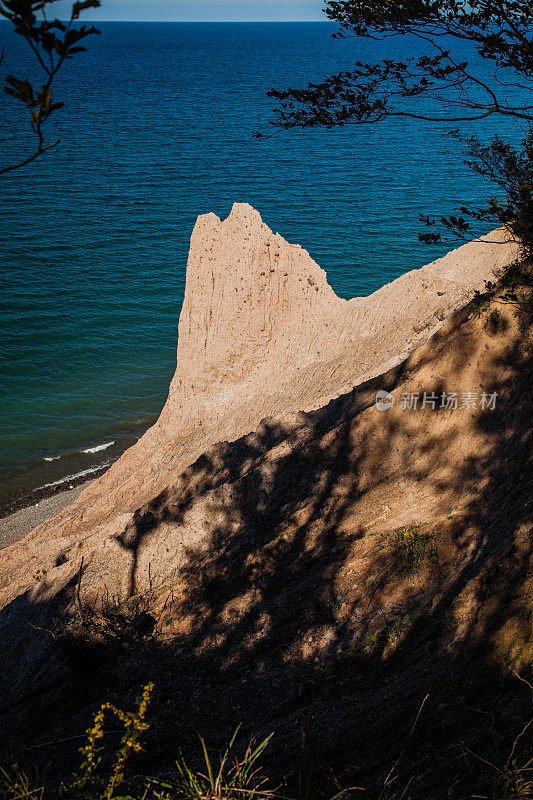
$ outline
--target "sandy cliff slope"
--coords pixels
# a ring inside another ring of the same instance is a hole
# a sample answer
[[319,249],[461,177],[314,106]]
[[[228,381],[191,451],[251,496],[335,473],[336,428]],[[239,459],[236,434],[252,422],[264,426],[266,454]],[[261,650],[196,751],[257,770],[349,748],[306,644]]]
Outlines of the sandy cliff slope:
[[[422,268],[405,274],[368,297],[346,301],[337,297],[327,282],[326,274],[300,246],[290,244],[263,223],[258,212],[246,204],[236,204],[226,221],[211,214],[199,217],[192,235],[183,308],[180,316],[177,368],[160,420],[98,480],[86,489],[70,507],[0,553],[0,606],[34,587],[37,578],[42,599],[54,595],[75,576],[83,558],[85,591],[94,594],[103,589],[124,597],[132,590],[131,575],[133,561],[139,584],[145,584],[149,576],[139,573],[135,541],[136,511],[171,486],[184,469],[216,442],[233,440],[255,429],[263,418],[318,409],[355,386],[397,365],[493,274],[494,270],[513,260],[513,246],[475,241]],[[160,553],[142,561],[151,564],[150,580],[162,578],[168,569]],[[202,514],[197,519],[197,538],[201,538]]]
[[[165,488],[126,518],[118,538],[101,528],[78,537],[77,528],[49,541],[47,572],[24,576],[31,588],[0,610],[0,739],[16,738],[62,764],[69,747],[75,764],[80,739],[99,703],[106,699],[128,708],[142,683],[155,681],[149,773],[172,771],[178,747],[195,754],[197,731],[217,750],[240,722],[240,743],[276,732],[268,751],[274,770],[293,770],[304,747],[310,763],[330,767],[351,786],[366,786],[370,798],[384,797],[378,788],[409,741],[408,763],[431,773],[415,798],[526,797],[491,790],[507,774],[490,766],[505,764],[520,732],[525,731],[513,753],[521,764],[531,757],[531,703],[528,685],[509,676],[518,669],[530,683],[533,654],[532,401],[532,321],[496,298],[484,312],[475,301],[453,315],[403,363],[312,411],[273,415],[235,441],[213,444],[185,469],[176,468]],[[373,402],[378,388],[390,389],[395,404],[382,412]],[[134,595],[124,604],[106,596],[106,588]],[[98,580],[103,610],[89,604]],[[473,752],[486,759],[473,768]],[[413,738],[413,724],[427,696]],[[22,567],[14,567],[17,580],[22,584]]]

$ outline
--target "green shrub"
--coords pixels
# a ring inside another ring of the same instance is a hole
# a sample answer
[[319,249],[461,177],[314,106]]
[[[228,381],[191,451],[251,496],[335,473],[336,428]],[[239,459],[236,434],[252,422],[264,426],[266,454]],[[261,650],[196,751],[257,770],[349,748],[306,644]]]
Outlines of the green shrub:
[[438,561],[438,555],[433,543],[433,538],[430,532],[423,531],[420,525],[413,525],[401,529],[392,535],[393,543],[393,552],[394,570],[404,576],[418,575],[425,560],[435,563]]

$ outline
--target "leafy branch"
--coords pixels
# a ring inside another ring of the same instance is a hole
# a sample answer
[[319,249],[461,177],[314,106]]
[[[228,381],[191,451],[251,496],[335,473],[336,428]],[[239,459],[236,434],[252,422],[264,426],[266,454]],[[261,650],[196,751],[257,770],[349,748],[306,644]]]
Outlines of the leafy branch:
[[487,204],[482,207],[470,206],[461,206],[459,210],[460,216],[452,215],[437,220],[425,215],[420,215],[420,220],[433,231],[419,234],[419,240],[429,244],[442,241],[442,232],[452,233],[455,238],[470,239],[473,234],[473,223],[489,223],[504,228],[507,235],[505,240],[518,242],[531,256],[533,252],[533,128],[530,127],[519,149],[504,141],[496,134],[489,143],[483,143],[475,136],[465,136],[454,130],[450,134],[461,142],[465,149],[468,157],[463,163],[496,188],[502,192],[500,197],[491,197]]
[[23,38],[31,49],[40,69],[44,73],[45,81],[39,88],[35,86],[26,78],[17,77],[10,74],[5,79],[4,92],[20,102],[28,109],[31,130],[37,140],[35,148],[27,157],[13,164],[0,168],[1,175],[23,167],[59,144],[59,140],[46,144],[44,126],[52,114],[64,107],[64,102],[55,100],[52,95],[52,85],[57,74],[66,60],[87,49],[79,43],[89,36],[100,33],[94,26],[75,26],[82,12],[90,8],[98,8],[101,4],[100,0],[78,0],[72,4],[69,20],[65,23],[58,19],[48,20],[47,15],[47,8],[58,0],[0,0],[0,16],[11,22],[15,33]]
[[[400,60],[386,58],[378,63],[355,62],[354,69],[328,76],[318,83],[309,83],[305,88],[270,89],[268,95],[279,102],[270,125],[283,129],[305,126],[322,126],[328,128],[350,124],[375,123],[390,117],[406,117],[435,122],[458,122],[479,120],[493,115],[506,116],[533,122],[533,87],[522,79],[533,77],[533,10],[529,0],[474,0],[468,3],[458,0],[383,0],[370,3],[365,0],[340,0],[326,3],[325,16],[341,25],[336,38],[364,38],[379,41],[393,37],[411,37],[422,45],[424,53]],[[480,58],[493,66],[493,87],[481,78],[467,61],[453,56],[453,48],[460,42],[470,42]],[[498,95],[498,89],[510,87],[521,88],[527,98],[521,103],[510,101],[506,91]],[[440,113],[418,109],[415,101],[422,96],[435,101],[441,108]],[[502,69],[510,81],[504,84],[500,77]]]

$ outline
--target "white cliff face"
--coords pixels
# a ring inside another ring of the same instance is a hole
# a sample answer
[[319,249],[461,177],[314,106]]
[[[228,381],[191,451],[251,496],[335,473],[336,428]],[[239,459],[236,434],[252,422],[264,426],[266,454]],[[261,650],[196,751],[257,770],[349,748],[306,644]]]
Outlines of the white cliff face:
[[513,246],[472,242],[421,269],[408,272],[368,297],[345,300],[337,297],[327,281],[327,275],[301,246],[290,244],[264,224],[259,213],[247,204],[235,204],[229,217],[222,221],[213,213],[199,217],[193,232],[187,269],[185,297],[179,323],[177,368],[160,422],[167,433],[188,421],[202,426],[219,425],[219,438],[231,438],[252,428],[266,415],[315,408],[405,357],[421,338],[425,338],[499,267],[510,262]]
[[[264,225],[258,212],[246,204],[235,204],[230,216],[222,222],[212,213],[199,218],[192,235],[186,280],[186,292],[179,324],[177,370],[171,387],[166,411],[171,415],[183,401],[194,398],[210,407],[218,394],[255,392],[268,393],[290,371],[306,364],[321,344],[331,339],[328,320],[331,316],[339,324],[348,311],[348,303],[337,297],[327,282],[326,274],[299,245],[291,245]],[[261,388],[262,379],[269,381]]]
[[[85,489],[72,505],[0,554],[0,606],[33,584],[31,576],[43,566],[52,564],[58,553],[77,547],[77,556],[83,556],[95,583],[122,591],[119,577],[129,556],[116,543],[115,537],[127,527],[134,511],[170,486],[179,474],[217,441],[233,440],[255,429],[264,417],[317,408],[398,363],[493,274],[494,269],[510,263],[516,252],[514,245],[472,242],[423,268],[405,274],[368,297],[347,301],[337,297],[327,282],[326,274],[299,245],[290,244],[264,224],[258,212],[247,204],[236,204],[226,221],[210,214],[199,217],[193,232],[187,270],[185,297],[179,323],[177,369],[160,420],[99,479]],[[68,581],[79,567],[79,559],[50,570],[60,583]],[[490,236],[503,241],[501,232]]]

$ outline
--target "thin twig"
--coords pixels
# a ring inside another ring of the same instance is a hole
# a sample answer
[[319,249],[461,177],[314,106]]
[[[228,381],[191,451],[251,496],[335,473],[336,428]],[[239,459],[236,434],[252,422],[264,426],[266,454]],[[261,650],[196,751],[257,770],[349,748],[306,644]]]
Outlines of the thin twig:
[[[26,752],[40,748],[60,744],[67,742],[81,739],[85,739],[87,734],[81,734],[65,738],[42,743],[25,748],[24,752]],[[102,731],[103,735],[118,734],[124,732],[120,730],[115,730],[113,731]]]
[[81,581],[83,572],[84,556],[82,556],[80,567],[78,575],[78,579],[76,589],[76,604],[78,608],[79,613],[82,614],[82,606],[80,596]]
[[416,717],[410,732],[407,738],[404,746],[397,760],[389,772],[383,784],[384,788],[388,786],[391,781],[390,780],[396,768],[401,761],[406,751],[413,734],[416,727],[424,706],[430,694],[427,694],[423,700],[419,709]]
[[44,147],[40,147],[34,154],[22,161],[16,164],[0,169],[0,175],[20,168],[28,164],[33,161],[47,151],[57,146],[61,142],[58,140],[53,143],[49,145]]
[[516,678],[526,684],[531,691],[533,692],[533,685],[517,672],[516,671],[512,673]]

